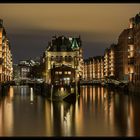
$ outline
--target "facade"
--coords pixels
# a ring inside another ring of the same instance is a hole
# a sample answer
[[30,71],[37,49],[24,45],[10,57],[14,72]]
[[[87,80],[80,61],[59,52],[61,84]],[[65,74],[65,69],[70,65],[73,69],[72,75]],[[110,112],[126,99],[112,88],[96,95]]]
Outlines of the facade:
[[52,69],[58,67],[65,66],[69,67],[75,70],[75,75],[74,79],[77,81],[81,79],[79,78],[82,78],[83,72],[83,58],[82,54],[81,41],[80,37],[78,38],[67,38],[63,36],[55,37],[57,36],[55,36],[51,43],[48,44],[48,47],[44,54],[43,60],[44,66],[44,70],[43,75],[45,83],[51,84],[52,82],[51,68]]
[[34,60],[28,59],[30,60],[23,60],[19,61],[19,64],[14,64],[14,80],[20,80],[18,81],[22,80],[33,79],[39,78],[42,78],[42,67],[40,62],[40,58],[39,60]]
[[20,80],[20,66],[19,68],[18,64],[14,64],[13,67],[13,80],[16,81]]
[[30,62],[26,60],[21,60],[18,65],[19,66],[20,76],[20,80],[24,80],[29,79],[30,75],[30,71],[31,67]]
[[105,51],[104,58],[104,76],[107,77],[109,76],[109,50],[108,47]]
[[116,76],[116,70],[115,72],[116,66],[116,49],[117,45],[113,44],[110,47],[105,50],[104,56],[98,56],[94,57],[84,60],[84,64],[83,79],[86,80],[101,80],[105,78],[114,78],[115,80]]
[[42,65],[43,67],[43,65],[41,61],[40,57],[37,57],[33,60],[32,59],[30,65],[31,63],[30,73],[30,78],[35,79],[42,79],[43,77],[42,73],[43,75],[42,71],[43,69]]
[[54,85],[60,85],[60,86],[65,84],[70,85],[70,83],[72,83],[74,81],[75,77],[75,70],[72,68],[65,65],[63,65],[59,67],[55,67],[51,69],[52,83]]
[[129,29],[128,38],[128,75],[129,81],[133,83],[134,81],[135,74],[134,70],[135,64],[135,55],[134,57],[135,53],[135,49],[134,46],[135,48],[134,43],[134,32],[133,28],[131,28]]
[[136,93],[138,92],[139,94],[140,88],[140,13],[138,14],[134,17],[130,19],[130,29],[131,31],[129,35],[130,44],[128,49],[129,49],[128,51],[130,52],[128,56],[129,60],[129,76],[130,74],[129,78],[130,86],[129,85],[129,90]]
[[87,71],[89,70],[88,67],[88,59],[85,59],[83,65],[83,78],[81,79],[86,80],[88,80],[87,72],[88,73]]
[[3,20],[0,19],[0,82],[6,82],[12,80],[13,76],[13,64],[12,59],[11,48],[10,43],[7,37],[7,35],[5,29],[3,25]]
[[101,56],[95,56],[97,57],[92,57],[88,59],[85,59],[84,62],[84,69],[83,74],[84,72],[83,76],[83,79],[86,80],[100,80],[104,78],[104,58]]
[[116,78],[121,81],[122,80],[128,80],[128,39],[129,29],[124,29],[126,30],[123,30],[119,36],[118,41],[118,43],[116,49],[116,55],[117,53],[116,58]]
[[129,20],[129,28],[124,30],[120,35],[118,40],[117,51],[117,57],[116,61],[117,65],[116,66],[117,74],[116,74],[118,79],[121,80],[125,80],[131,83],[135,84],[137,78],[139,74],[138,75],[139,71],[138,69],[139,63],[138,65],[139,61],[139,39],[140,41],[139,34],[140,30],[139,26],[140,22],[140,13],[134,17]]
[[101,56],[97,56],[93,58],[93,79],[103,79],[104,77],[104,58]]
[[86,80],[92,80],[92,76],[93,78],[92,74],[93,70],[92,69],[93,63],[93,59],[91,58],[87,58],[89,59],[85,59],[84,62],[84,66],[83,70],[84,68],[83,75],[83,79]]
[[105,51],[104,56],[104,77],[108,78],[106,77],[112,78],[116,78],[116,69],[115,71],[116,67],[116,62],[115,64],[116,60],[116,49],[117,45],[113,44],[109,47],[111,48],[107,48]]
[[134,93],[136,93],[140,91],[140,13],[133,17],[129,20],[129,28],[125,29],[120,35],[118,39],[118,43],[116,49],[116,77],[119,81],[124,80],[130,83],[128,89]]
[[140,23],[135,29],[135,36],[134,41],[135,39],[134,43],[135,41],[135,50],[136,48],[135,57],[135,65],[134,70],[135,68],[135,75],[134,82],[138,88],[139,86],[140,88]]

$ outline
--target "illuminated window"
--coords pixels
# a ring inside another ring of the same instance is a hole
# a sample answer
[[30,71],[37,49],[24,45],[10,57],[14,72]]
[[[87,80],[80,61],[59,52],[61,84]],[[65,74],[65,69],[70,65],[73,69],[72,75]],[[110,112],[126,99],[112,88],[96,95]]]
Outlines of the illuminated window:
[[58,71],[56,71],[55,74],[58,74]]
[[68,74],[67,70],[66,72],[65,70],[64,74]]
[[59,71],[59,74],[62,74],[62,71]]

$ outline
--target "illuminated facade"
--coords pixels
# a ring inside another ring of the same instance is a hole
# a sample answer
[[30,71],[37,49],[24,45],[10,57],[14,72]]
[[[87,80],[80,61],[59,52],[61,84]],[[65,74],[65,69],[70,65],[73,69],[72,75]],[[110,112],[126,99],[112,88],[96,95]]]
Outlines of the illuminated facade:
[[113,44],[112,44],[108,50],[108,47],[105,51],[104,56],[98,56],[90,58],[84,60],[84,66],[83,79],[86,80],[101,80],[107,77],[112,78],[116,78],[116,50],[117,45]]
[[[48,44],[48,47],[44,54],[43,58],[44,68],[43,75],[45,83],[51,84],[52,83],[52,79],[51,70],[58,67],[65,66],[71,68],[75,70],[75,77],[69,77],[70,78],[66,80],[71,80],[74,78],[77,82],[81,77],[82,79],[83,73],[83,58],[82,54],[81,41],[80,37],[78,38],[70,38],[72,37],[67,38],[63,36],[55,37],[57,36],[55,36],[51,43]],[[58,72],[61,74],[62,74],[60,71]],[[68,75],[70,76],[72,74]]]
[[92,77],[93,67],[92,69],[93,63],[93,58],[87,58],[89,59],[85,59],[84,62],[84,69],[83,74],[84,72],[83,77],[83,79],[86,80],[92,80],[93,76]]
[[87,73],[88,69],[88,59],[86,59],[84,60],[83,71],[83,80],[87,80],[88,79],[87,75],[88,71]]
[[97,56],[95,57],[94,57],[84,60],[84,70],[83,74],[84,72],[83,76],[84,80],[92,80],[97,79],[95,80],[99,79],[97,80],[105,78],[104,77],[104,58],[101,56]]
[[109,50],[108,47],[105,51],[104,58],[104,76],[107,77],[109,76]]
[[118,43],[116,49],[116,55],[117,53],[116,58],[116,76],[118,80],[128,80],[128,35],[129,31],[130,30],[126,29],[125,30],[124,29],[120,35],[119,34]]
[[135,72],[135,77],[134,81],[137,86],[140,87],[140,24],[136,27],[135,34],[135,46],[137,53],[136,51],[135,58],[135,68],[134,66]]
[[13,67],[14,67],[13,76],[14,80],[24,80],[31,79],[42,78],[42,67],[40,62],[40,58],[36,58],[35,60],[30,59],[28,60],[21,60],[20,59],[19,64],[14,64]]
[[135,87],[133,88],[130,88],[130,91],[133,91],[133,89],[134,89],[134,93],[135,92],[139,92],[140,90],[140,13],[138,14],[134,17],[130,19],[131,23],[130,21],[130,26],[131,28],[130,29],[131,31],[129,35],[129,40],[131,41],[128,47],[128,51],[129,53],[128,58],[129,58],[131,63],[130,63],[131,65],[129,67],[129,81],[134,84],[132,85]]
[[134,71],[135,59],[134,52],[135,54],[134,41],[134,33],[133,28],[131,29],[129,29],[128,40],[128,70],[129,80],[130,82],[134,82],[134,73],[135,75]]
[[128,47],[128,58],[129,62],[128,60],[129,68],[128,66],[129,81],[136,84],[137,83],[138,85],[139,81],[139,72],[140,74],[139,67],[139,60],[140,50],[139,52],[140,48],[140,13],[138,14],[134,17],[129,20],[130,22],[129,31],[128,42],[129,40]]
[[30,77],[30,73],[31,67],[30,61],[26,60],[21,60],[18,65],[20,73],[20,79],[28,79]]
[[10,44],[6,34],[5,28],[3,26],[3,20],[0,19],[0,82],[4,82],[12,80],[13,76],[13,68],[12,57]]
[[120,80],[126,80],[130,82],[131,83],[135,83],[136,80],[139,74],[138,75],[139,71],[138,69],[139,63],[139,43],[139,34],[140,30],[139,26],[140,22],[140,13],[134,17],[129,20],[129,28],[124,30],[120,35],[118,40],[117,49],[117,55],[116,64],[117,78]]
[[104,77],[106,77],[115,78],[116,74],[115,76],[116,72],[115,74],[115,67],[116,69],[115,65],[116,66],[115,60],[116,54],[115,56],[116,49],[116,45],[114,44],[112,44],[108,50],[108,47],[105,51],[104,56]]

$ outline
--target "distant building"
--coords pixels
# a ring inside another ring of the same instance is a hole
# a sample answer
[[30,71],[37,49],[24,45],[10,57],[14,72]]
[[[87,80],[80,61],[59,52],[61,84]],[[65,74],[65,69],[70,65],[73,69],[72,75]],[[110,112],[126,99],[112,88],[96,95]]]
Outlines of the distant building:
[[83,75],[82,79],[84,80],[88,80],[88,74],[87,74],[89,69],[88,68],[89,59],[84,59],[83,70]]
[[42,78],[42,67],[40,61],[40,59],[34,60],[31,59],[27,60],[20,60],[19,63],[14,65],[14,79],[17,80],[22,80],[31,79],[38,78]]
[[[43,57],[44,69],[43,76],[46,83],[52,83],[52,78],[51,71],[52,69],[57,70],[57,66],[58,67],[62,67],[68,69],[74,69],[75,73],[75,77],[71,77],[70,75],[74,75],[69,73],[71,72],[66,70],[67,74],[66,74],[67,76],[62,79],[58,79],[64,81],[69,74],[70,77],[66,80],[71,80],[70,81],[74,79],[78,81],[81,77],[82,79],[83,71],[83,57],[82,52],[81,41],[80,37],[78,38],[70,38],[72,37],[67,38],[63,36],[55,37],[57,36],[55,36],[52,41],[52,42],[48,44],[48,47],[45,52]],[[60,75],[64,74],[63,73],[59,71],[57,74],[57,71],[55,72],[56,76],[59,74]],[[58,82],[62,82],[60,81],[55,81]],[[74,70],[70,71],[73,72],[73,71]],[[64,69],[63,70],[64,72]]]
[[36,57],[33,61],[32,59],[32,63],[30,71],[30,77],[33,78],[39,78],[40,79],[41,78],[42,80],[43,76],[43,72],[42,74],[43,69],[42,65],[43,67],[43,65],[41,61],[41,58],[40,57]]
[[91,57],[89,58],[84,60],[84,65],[83,78],[85,80],[92,80],[92,71],[93,61],[92,63],[93,59]]
[[29,60],[21,60],[18,65],[20,69],[20,79],[29,79],[30,78],[30,74],[31,64]]
[[19,68],[18,64],[13,64],[13,80],[20,80],[20,66]]
[[13,76],[13,63],[12,59],[11,48],[10,43],[7,37],[7,35],[5,29],[3,25],[3,21],[4,20],[0,19],[0,82],[4,82],[12,80]]
[[96,79],[96,80],[98,79],[99,80],[104,78],[104,60],[103,56],[97,56],[95,57],[91,57],[87,59],[84,60],[84,70],[83,79],[86,80],[92,80]]
[[116,62],[115,64],[116,60],[116,54],[115,56],[116,52],[116,46],[117,45],[113,44],[109,47],[111,48],[107,48],[105,51],[104,56],[104,77],[114,78],[115,80],[116,76],[116,69],[115,71],[116,67]]

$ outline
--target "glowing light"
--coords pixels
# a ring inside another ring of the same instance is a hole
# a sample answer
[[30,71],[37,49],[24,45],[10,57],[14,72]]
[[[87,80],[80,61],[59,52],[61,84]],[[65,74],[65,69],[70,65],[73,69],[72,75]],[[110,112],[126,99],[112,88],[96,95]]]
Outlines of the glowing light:
[[34,100],[33,92],[33,88],[30,88],[30,101],[33,102]]
[[62,86],[60,90],[63,92],[64,90],[64,88]]

